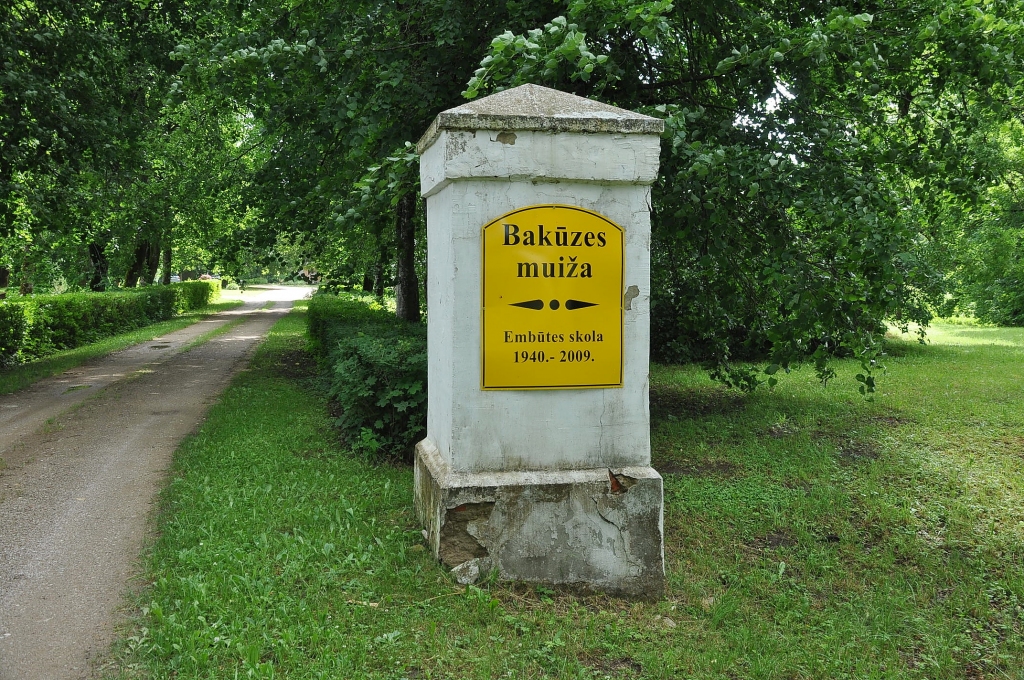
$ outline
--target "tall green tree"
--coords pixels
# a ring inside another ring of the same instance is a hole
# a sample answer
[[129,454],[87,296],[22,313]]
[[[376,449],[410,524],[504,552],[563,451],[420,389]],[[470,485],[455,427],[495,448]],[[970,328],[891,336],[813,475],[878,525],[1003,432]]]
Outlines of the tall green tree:
[[941,214],[936,235],[927,242],[926,252],[945,273],[950,288],[941,308],[946,313],[958,312],[974,316],[985,322],[1006,325],[1024,325],[1024,120],[1018,119],[980,128],[974,135],[975,154],[988,156],[988,165],[995,170],[995,180],[979,197],[977,202],[969,206],[949,205]]
[[[3,241],[5,265],[16,267],[27,281],[46,268],[45,278],[59,276],[74,284],[86,281],[101,289],[111,264],[120,265],[130,280],[152,278],[152,251],[169,223],[164,198],[144,188],[154,180],[153,147],[168,86],[178,67],[169,54],[182,35],[196,32],[198,14],[189,0],[76,2],[65,0],[15,0],[0,7],[0,189],[0,237]],[[55,261],[53,256],[57,240],[67,256]]]
[[825,381],[833,375],[828,359],[837,353],[852,352],[863,360],[862,391],[874,389],[870,370],[878,356],[885,321],[928,323],[930,306],[943,293],[941,273],[929,267],[920,250],[941,211],[952,205],[971,206],[992,179],[993,166],[969,142],[976,127],[1020,113],[1022,6],[1019,1],[810,3],[736,2],[693,4],[607,0],[574,0],[563,16],[525,33],[498,34],[467,89],[467,97],[529,81],[551,85],[666,118],[661,177],[655,191],[652,318],[655,356],[665,359],[702,359],[725,381],[751,388],[766,378],[752,370],[736,368],[734,358],[767,356],[767,382],[774,384],[774,374],[811,356]]

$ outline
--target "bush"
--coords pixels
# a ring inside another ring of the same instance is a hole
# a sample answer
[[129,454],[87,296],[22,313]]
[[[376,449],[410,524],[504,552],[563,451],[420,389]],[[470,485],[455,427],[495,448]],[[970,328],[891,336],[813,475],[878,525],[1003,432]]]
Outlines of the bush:
[[187,281],[174,284],[168,287],[177,291],[175,295],[175,313],[179,314],[201,308],[219,299],[221,290],[220,282],[216,280],[197,280],[195,281]]
[[340,414],[335,422],[354,451],[370,459],[378,460],[390,458],[411,462],[414,446],[426,433],[427,383],[427,349],[425,324],[402,322],[368,296],[341,293],[337,295],[315,295],[309,304],[308,323],[312,349],[318,354],[328,381],[328,393]]
[[21,347],[25,335],[26,321],[23,306],[0,300],[0,368],[14,362]]
[[27,324],[22,354],[26,358],[41,357],[57,351],[73,348],[121,332],[134,329],[143,324],[148,319],[147,310],[160,308],[159,301],[143,295],[128,293],[94,294],[90,292],[53,295],[34,295],[21,302],[24,308]]
[[215,282],[190,281],[169,286],[156,286],[124,291],[100,293],[68,293],[56,295],[36,295],[0,301],[0,361],[3,365],[42,357],[57,351],[73,348],[203,307],[219,297],[219,285]]

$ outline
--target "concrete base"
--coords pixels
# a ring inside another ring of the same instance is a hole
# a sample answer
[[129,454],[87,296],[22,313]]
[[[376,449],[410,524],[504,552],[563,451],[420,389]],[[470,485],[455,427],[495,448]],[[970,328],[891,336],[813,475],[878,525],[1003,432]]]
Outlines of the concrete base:
[[662,596],[664,587],[663,524],[663,488],[661,476],[651,467],[602,468],[585,470],[504,472],[467,474],[452,471],[429,439],[417,444],[415,464],[415,504],[434,556],[452,568],[471,561],[497,570],[502,579],[558,585],[575,585],[613,594],[652,599]]

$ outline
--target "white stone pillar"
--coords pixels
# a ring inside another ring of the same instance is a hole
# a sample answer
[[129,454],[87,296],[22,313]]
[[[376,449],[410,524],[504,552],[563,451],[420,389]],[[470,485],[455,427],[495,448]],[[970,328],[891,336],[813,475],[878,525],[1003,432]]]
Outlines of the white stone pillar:
[[[463,571],[497,569],[502,578],[553,584],[576,584],[631,596],[658,597],[664,588],[662,478],[650,466],[649,404],[650,186],[657,176],[662,121],[540,86],[524,85],[440,113],[419,143],[422,192],[427,204],[428,258],[427,276],[429,377],[428,435],[416,448],[416,506],[434,555],[452,567],[467,563]],[[515,261],[485,274],[484,260],[495,269],[498,252],[530,231],[545,242],[569,220],[585,226],[560,229],[565,249],[535,250],[552,263],[578,262],[605,255],[592,280],[543,280],[548,268],[531,278],[530,268],[514,273]],[[600,342],[582,342],[602,314]],[[620,270],[609,257],[617,237],[623,248]],[[483,373],[487,361],[491,371],[499,360],[506,375],[500,379]],[[499,274],[513,277],[492,284],[485,304],[483,284]],[[507,379],[522,357],[523,380]],[[565,353],[590,363],[566,366]],[[484,304],[489,315],[491,330],[484,328]],[[532,224],[538,214],[553,224]],[[542,205],[549,212],[523,210]]]

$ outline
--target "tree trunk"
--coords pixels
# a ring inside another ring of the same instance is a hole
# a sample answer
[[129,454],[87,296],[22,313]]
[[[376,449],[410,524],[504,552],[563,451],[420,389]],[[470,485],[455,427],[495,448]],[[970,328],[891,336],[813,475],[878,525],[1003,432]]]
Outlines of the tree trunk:
[[388,245],[387,240],[382,234],[378,236],[379,245],[378,258],[374,266],[374,277],[373,288],[374,294],[378,297],[383,297],[386,284],[385,279],[385,272],[387,268],[388,252]]
[[368,270],[364,275],[363,279],[362,288],[363,292],[373,292],[374,288],[374,278],[373,274]]
[[378,259],[374,266],[374,275],[373,292],[378,297],[383,297],[385,285],[384,284],[384,263],[382,258],[378,258]]
[[403,320],[415,322],[420,321],[419,288],[415,270],[415,227],[414,220],[417,202],[416,192],[409,192],[398,201],[396,219],[396,237],[397,253],[395,286],[396,308],[396,316]]
[[172,248],[170,238],[167,238],[162,253],[162,285],[170,285],[172,257]]
[[143,285],[149,285],[154,283],[159,265],[161,253],[159,239],[154,239],[148,243],[148,247],[143,275]]
[[92,291],[101,292],[105,290],[105,282],[108,272],[108,261],[104,251],[103,247],[96,243],[90,243],[88,249],[90,260],[92,267],[92,276],[88,285]]
[[29,295],[33,293],[34,285],[32,280],[35,268],[34,264],[29,261],[28,256],[28,247],[26,246],[23,251],[23,258],[20,270],[20,280],[19,291],[20,295]]
[[132,263],[125,276],[125,288],[131,288],[136,287],[143,273],[147,260],[149,245],[148,241],[142,241],[136,247]]
[[9,286],[10,272],[7,268],[0,268],[0,288],[6,288]]

